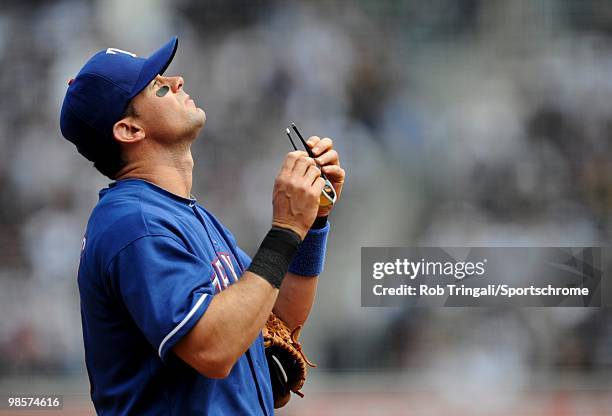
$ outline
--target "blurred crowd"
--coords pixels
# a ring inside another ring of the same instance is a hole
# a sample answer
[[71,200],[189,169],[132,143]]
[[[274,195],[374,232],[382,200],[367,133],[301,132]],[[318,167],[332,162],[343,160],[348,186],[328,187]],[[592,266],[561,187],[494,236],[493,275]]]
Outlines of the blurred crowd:
[[183,75],[186,89],[207,114],[207,123],[193,148],[195,163],[193,195],[227,224],[243,248],[252,255],[270,225],[272,181],[289,146],[283,131],[291,120],[306,134],[333,137],[348,176],[343,198],[333,215],[327,263],[314,311],[302,336],[310,357],[331,371],[418,369],[430,376],[428,383],[450,387],[457,373],[476,387],[501,377],[517,390],[532,382],[531,373],[544,372],[551,380],[567,370],[587,375],[612,368],[612,313],[605,309],[538,308],[515,310],[443,309],[429,310],[360,307],[360,248],[366,246],[607,246],[612,235],[612,5],[602,1],[371,0],[255,1],[138,0],[3,1],[0,7],[0,89],[4,101],[0,101],[0,317],[0,375],[24,372],[84,372],[76,275],[81,239],[98,191],[109,183],[59,133],[58,116],[67,83],[93,53],[110,46],[146,55],[177,33],[180,48],[168,73]]

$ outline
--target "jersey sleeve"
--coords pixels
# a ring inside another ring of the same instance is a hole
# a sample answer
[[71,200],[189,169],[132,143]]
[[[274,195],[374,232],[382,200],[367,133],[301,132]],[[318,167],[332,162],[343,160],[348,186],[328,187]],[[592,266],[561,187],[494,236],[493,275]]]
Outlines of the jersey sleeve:
[[146,236],[133,241],[119,252],[111,262],[108,268],[108,274],[113,292],[121,299],[136,324],[161,358],[165,359],[172,347],[196,324],[208,307],[215,292],[210,278],[212,266],[191,253],[180,243],[170,236]]
[[252,260],[250,256],[243,250],[240,247],[236,246],[237,250],[237,253],[236,253],[239,258],[240,264],[244,267],[245,271],[249,267]]

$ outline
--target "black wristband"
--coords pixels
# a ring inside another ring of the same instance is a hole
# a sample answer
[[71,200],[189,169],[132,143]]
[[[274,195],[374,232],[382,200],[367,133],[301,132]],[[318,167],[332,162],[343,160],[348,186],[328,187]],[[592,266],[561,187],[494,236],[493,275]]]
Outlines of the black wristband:
[[329,216],[323,216],[321,217],[317,217],[311,227],[311,229],[321,229],[325,227],[327,223],[328,217]]
[[275,288],[280,288],[283,279],[301,242],[299,235],[288,229],[277,227],[272,227],[262,242],[250,265],[247,270],[260,276],[266,280]]

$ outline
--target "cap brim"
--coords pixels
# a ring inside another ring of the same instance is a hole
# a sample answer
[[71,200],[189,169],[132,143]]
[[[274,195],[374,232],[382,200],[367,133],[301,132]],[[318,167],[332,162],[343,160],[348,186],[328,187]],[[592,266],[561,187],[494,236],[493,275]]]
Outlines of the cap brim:
[[175,55],[178,45],[178,37],[174,36],[170,41],[160,48],[147,58],[143,65],[138,79],[130,95],[130,99],[138,95],[158,74],[163,74],[170,64]]

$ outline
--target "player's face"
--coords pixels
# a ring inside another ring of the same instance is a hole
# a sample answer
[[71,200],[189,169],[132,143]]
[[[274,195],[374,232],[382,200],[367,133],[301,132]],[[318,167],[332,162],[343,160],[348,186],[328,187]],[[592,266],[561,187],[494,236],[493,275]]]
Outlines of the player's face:
[[167,77],[158,75],[134,100],[134,107],[147,136],[163,143],[176,143],[194,140],[206,121],[206,116],[204,111],[196,106],[195,103],[183,89],[184,81],[181,76]]

